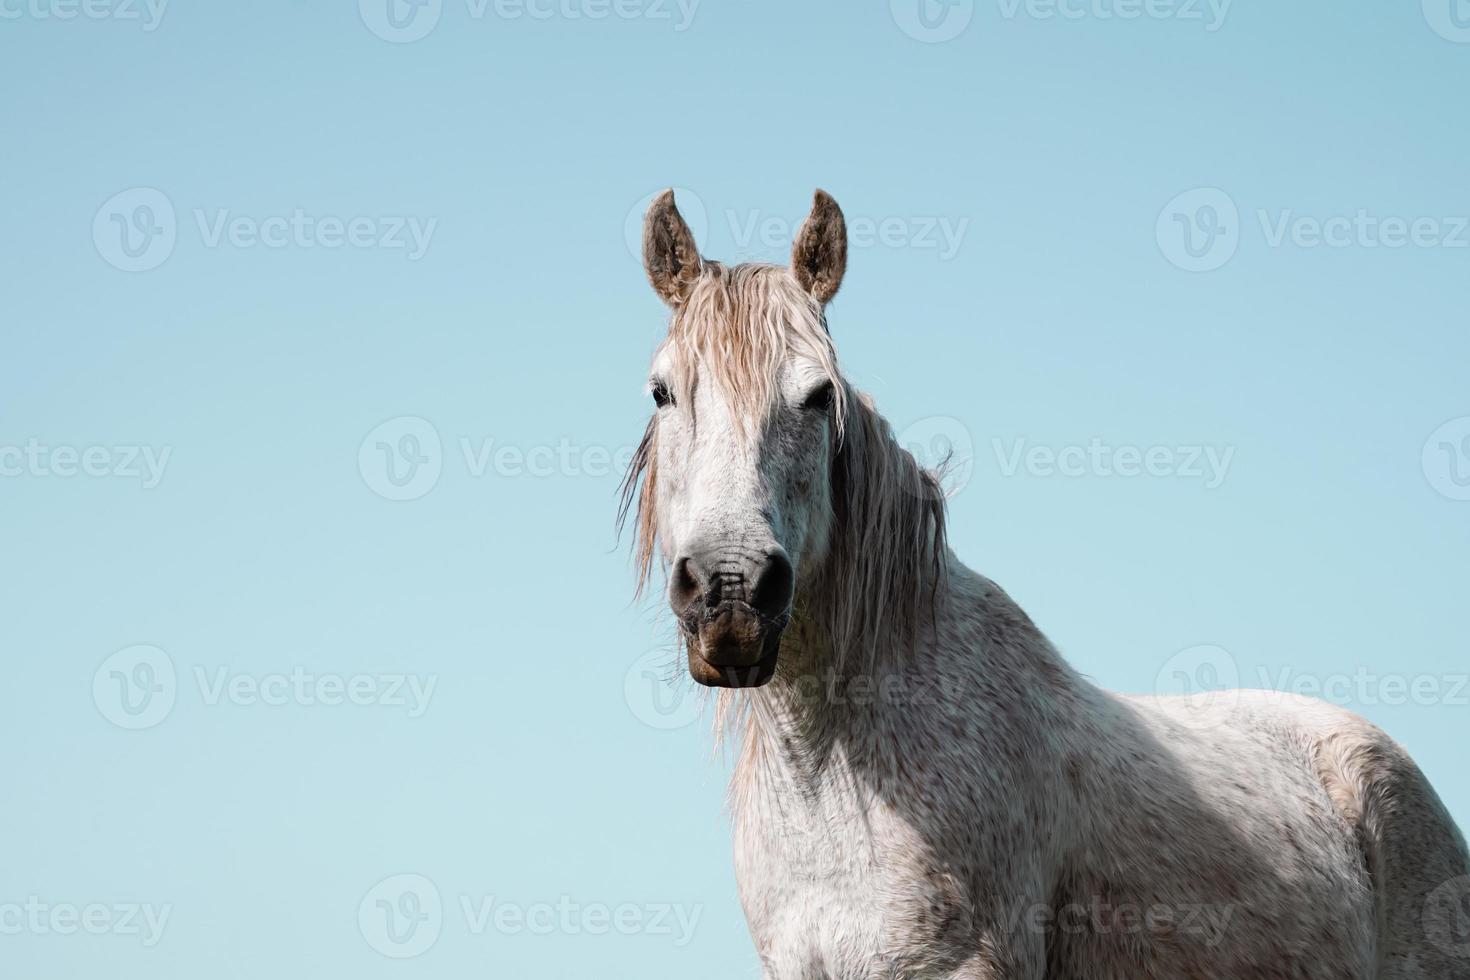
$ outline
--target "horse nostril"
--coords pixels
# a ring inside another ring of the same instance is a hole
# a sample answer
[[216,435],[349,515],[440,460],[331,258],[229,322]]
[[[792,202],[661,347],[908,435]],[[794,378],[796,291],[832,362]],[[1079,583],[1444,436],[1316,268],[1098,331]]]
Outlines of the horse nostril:
[[670,578],[669,595],[671,605],[676,612],[681,614],[701,598],[704,589],[703,576],[695,559],[691,556],[685,556],[676,561]]
[[768,554],[765,563],[757,570],[750,596],[750,605],[765,616],[773,618],[784,614],[790,605],[794,590],[794,569],[783,551],[777,550]]

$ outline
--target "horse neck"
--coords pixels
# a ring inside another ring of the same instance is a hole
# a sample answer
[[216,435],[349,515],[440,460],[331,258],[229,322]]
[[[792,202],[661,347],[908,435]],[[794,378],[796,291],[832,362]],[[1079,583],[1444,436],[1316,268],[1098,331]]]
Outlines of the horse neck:
[[[895,727],[923,727],[925,710],[947,710],[929,687],[934,676],[954,676],[965,654],[944,641],[957,587],[952,574],[946,574],[916,620],[912,636],[894,635],[843,656],[830,640],[839,630],[808,610],[795,616],[783,640],[777,674],[764,688],[728,695],[739,700],[743,744],[732,790],[738,804],[740,795],[776,786],[810,796],[857,785],[852,774],[885,754]],[[949,565],[961,575],[971,574],[948,555]]]
[[1075,719],[1103,709],[1094,688],[1077,674],[1003,590],[947,553],[945,569],[932,602],[925,602],[912,641],[896,637],[873,646],[867,657],[838,657],[827,640],[832,630],[818,619],[793,619],[790,639],[783,638],[781,667],[767,687],[728,695],[743,700],[743,744],[732,787],[732,803],[753,802],[762,793],[816,797],[847,796],[857,805],[864,801],[856,786],[904,779],[905,758],[922,752],[926,734],[945,729],[958,717],[970,718],[977,757],[985,757],[987,740],[1011,741],[1045,729],[1057,740],[1075,736]]

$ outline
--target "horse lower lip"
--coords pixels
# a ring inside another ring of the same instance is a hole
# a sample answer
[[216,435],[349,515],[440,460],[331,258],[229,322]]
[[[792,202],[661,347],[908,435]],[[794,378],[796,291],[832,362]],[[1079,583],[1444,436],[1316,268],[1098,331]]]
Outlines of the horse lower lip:
[[696,681],[707,686],[738,688],[762,686],[774,675],[783,629],[779,626],[758,621],[752,618],[732,630],[728,619],[719,625],[701,624],[704,628],[689,631],[687,638],[690,672]]

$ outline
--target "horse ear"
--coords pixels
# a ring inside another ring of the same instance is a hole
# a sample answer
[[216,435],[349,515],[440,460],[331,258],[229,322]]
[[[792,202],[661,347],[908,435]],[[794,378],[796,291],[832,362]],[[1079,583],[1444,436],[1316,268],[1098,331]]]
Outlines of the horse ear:
[[822,303],[828,302],[837,292],[844,276],[847,256],[847,236],[844,216],[836,201],[823,190],[818,189],[814,195],[813,209],[797,233],[792,252],[791,269],[800,285]]
[[676,207],[674,193],[670,188],[657,196],[650,205],[645,218],[643,237],[644,264],[648,277],[656,292],[671,306],[682,305],[701,270],[702,262],[692,233]]

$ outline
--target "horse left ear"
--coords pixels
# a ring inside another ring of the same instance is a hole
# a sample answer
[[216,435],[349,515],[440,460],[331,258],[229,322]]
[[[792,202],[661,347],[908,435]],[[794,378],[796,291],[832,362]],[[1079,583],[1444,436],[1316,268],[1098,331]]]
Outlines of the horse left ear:
[[815,192],[812,210],[798,232],[792,250],[791,269],[799,284],[824,305],[837,293],[844,276],[847,256],[847,236],[844,216],[836,201],[822,189]]

